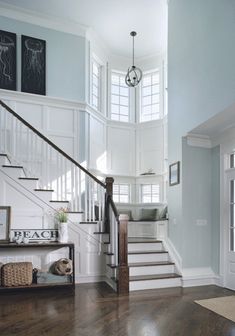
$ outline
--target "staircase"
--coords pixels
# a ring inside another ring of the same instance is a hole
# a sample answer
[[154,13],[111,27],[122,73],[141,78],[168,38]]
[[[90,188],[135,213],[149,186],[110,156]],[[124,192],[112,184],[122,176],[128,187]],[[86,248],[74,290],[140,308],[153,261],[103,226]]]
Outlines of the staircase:
[[105,182],[101,181],[52,142],[0,100],[0,171],[41,201],[45,206],[56,211],[61,207],[68,208],[69,217],[71,222],[78,222],[86,227],[94,224],[92,237],[101,247],[106,259],[106,274],[109,284],[120,294],[135,290],[180,286],[181,281],[174,264],[170,259],[168,252],[164,250],[163,242],[155,239],[128,239],[128,218],[124,215],[119,215],[112,198],[113,178],[106,178]]
[[128,264],[130,272],[129,284],[131,291],[135,290],[152,289],[157,288],[176,287],[181,286],[181,276],[176,273],[176,268],[174,263],[170,259],[169,254],[164,248],[163,242],[159,240],[153,239],[136,239],[138,238],[130,239],[129,237],[128,246]]

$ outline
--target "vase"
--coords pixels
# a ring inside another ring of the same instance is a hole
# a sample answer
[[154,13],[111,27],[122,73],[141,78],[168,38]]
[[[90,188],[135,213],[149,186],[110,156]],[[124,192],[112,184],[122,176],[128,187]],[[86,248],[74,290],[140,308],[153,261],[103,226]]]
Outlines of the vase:
[[58,223],[58,234],[59,232],[58,241],[61,243],[67,243],[68,241],[68,226],[67,222],[62,222]]

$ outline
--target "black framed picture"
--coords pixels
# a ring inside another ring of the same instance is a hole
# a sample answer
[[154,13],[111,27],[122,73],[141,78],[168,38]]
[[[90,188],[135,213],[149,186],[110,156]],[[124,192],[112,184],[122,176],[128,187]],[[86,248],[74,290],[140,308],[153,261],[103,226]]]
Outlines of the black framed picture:
[[0,241],[1,243],[5,243],[9,242],[10,236],[10,221],[11,207],[9,206],[0,206]]
[[13,33],[0,30],[0,88],[3,89],[12,90],[16,91],[16,42],[16,34]]
[[169,166],[169,185],[172,186],[176,185],[180,183],[180,163],[179,161],[174,163]]
[[39,39],[22,35],[22,68],[21,87],[21,91],[24,92],[42,95],[46,95],[46,41]]

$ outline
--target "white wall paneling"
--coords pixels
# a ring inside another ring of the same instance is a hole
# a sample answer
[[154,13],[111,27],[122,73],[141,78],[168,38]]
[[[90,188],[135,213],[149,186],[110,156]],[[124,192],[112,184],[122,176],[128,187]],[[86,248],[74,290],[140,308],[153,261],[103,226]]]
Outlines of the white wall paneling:
[[152,169],[154,173],[158,174],[162,174],[164,169],[164,130],[162,121],[153,121],[142,124],[140,123],[136,133],[137,153],[137,175],[145,173],[150,169]]
[[113,125],[108,125],[107,143],[108,161],[107,165],[107,169],[110,174],[135,176],[135,132],[133,128],[127,127],[121,127]]
[[106,172],[107,151],[106,150],[106,126],[104,122],[95,117],[91,115],[90,116],[90,143],[89,158],[89,162],[90,168],[94,169],[99,171]]

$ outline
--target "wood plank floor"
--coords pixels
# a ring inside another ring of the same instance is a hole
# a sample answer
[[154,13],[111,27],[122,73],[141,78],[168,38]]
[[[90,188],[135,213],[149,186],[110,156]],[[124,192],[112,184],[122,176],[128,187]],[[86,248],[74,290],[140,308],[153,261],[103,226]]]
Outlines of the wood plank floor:
[[0,299],[0,336],[7,336],[17,335],[24,336],[126,336],[235,336],[235,323],[228,320],[194,303],[194,300],[217,297],[235,294],[234,292],[214,286],[197,287],[184,289],[180,288],[142,291],[138,292],[133,292],[128,296],[117,297],[115,293],[105,283],[89,284],[76,286],[75,293],[58,290],[45,290],[36,292],[1,294]]

